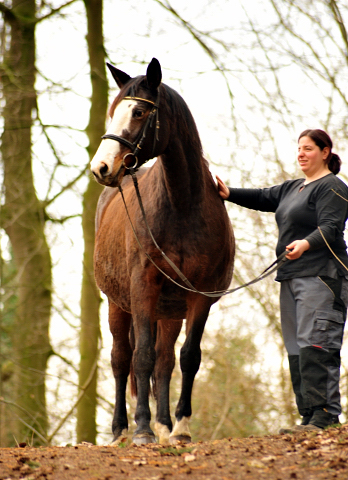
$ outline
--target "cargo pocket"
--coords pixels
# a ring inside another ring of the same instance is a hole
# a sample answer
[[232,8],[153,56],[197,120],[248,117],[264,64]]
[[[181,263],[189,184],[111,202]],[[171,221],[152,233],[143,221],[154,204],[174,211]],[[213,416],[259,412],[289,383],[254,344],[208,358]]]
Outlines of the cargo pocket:
[[335,310],[330,310],[318,309],[315,313],[315,320],[311,337],[311,341],[312,345],[332,349],[340,349],[342,344],[344,324],[343,313]]
[[347,277],[343,277],[342,282],[341,295],[340,295],[342,300],[346,306],[347,308],[348,302],[348,277],[346,276]]

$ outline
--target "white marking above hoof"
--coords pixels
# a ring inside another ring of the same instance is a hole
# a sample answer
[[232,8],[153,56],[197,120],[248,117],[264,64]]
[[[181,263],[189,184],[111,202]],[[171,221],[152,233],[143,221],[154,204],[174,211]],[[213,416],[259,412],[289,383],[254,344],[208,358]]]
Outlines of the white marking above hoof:
[[191,442],[191,434],[189,429],[189,425],[190,417],[183,417],[180,421],[176,421],[174,428],[169,437],[169,441],[171,444],[180,442],[189,443]]
[[128,431],[127,429],[123,429],[120,436],[118,437],[110,443],[110,446],[118,446],[119,444],[127,442],[128,438]]
[[170,430],[169,429],[167,426],[162,424],[158,422],[155,422],[154,428],[155,430],[155,432],[158,438],[158,443],[162,445],[165,445],[169,443]]

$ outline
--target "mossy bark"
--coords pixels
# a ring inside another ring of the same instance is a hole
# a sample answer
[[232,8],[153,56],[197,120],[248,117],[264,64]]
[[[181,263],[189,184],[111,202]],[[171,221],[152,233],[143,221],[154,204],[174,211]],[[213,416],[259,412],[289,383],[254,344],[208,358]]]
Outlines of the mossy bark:
[[5,16],[5,24],[9,31],[9,43],[5,50],[2,79],[3,95],[5,104],[3,110],[4,126],[1,149],[4,171],[5,204],[1,212],[1,224],[10,238],[17,272],[16,280],[18,303],[15,314],[12,336],[14,372],[14,387],[11,416],[16,418],[14,436],[18,442],[30,441],[35,444],[42,443],[47,434],[48,421],[47,417],[45,392],[45,380],[47,361],[51,351],[49,339],[49,326],[51,307],[51,293],[52,287],[50,254],[45,235],[45,214],[44,209],[36,194],[32,172],[31,133],[36,106],[35,77],[35,0],[13,0],[10,14]]
[[[81,297],[80,363],[79,372],[79,389],[85,389],[85,394],[77,407],[77,442],[86,441],[96,443],[97,429],[96,415],[97,407],[97,368],[95,368],[99,353],[100,326],[99,318],[100,295],[94,280],[93,259],[95,230],[94,226],[95,212],[98,198],[101,192],[101,187],[90,177],[88,185],[84,195],[82,221],[84,240],[83,275]],[[89,124],[87,128],[87,133],[89,140],[89,155],[91,159],[98,147],[104,130],[108,96],[108,88],[105,67],[105,54],[103,41],[102,0],[85,0],[88,27],[87,40],[89,55],[92,88],[92,92]]]

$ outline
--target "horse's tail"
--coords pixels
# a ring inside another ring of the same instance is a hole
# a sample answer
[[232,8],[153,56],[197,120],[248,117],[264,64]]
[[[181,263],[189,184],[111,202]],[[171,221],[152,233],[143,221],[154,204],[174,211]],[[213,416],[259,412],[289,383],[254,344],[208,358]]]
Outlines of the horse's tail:
[[[131,394],[133,397],[137,397],[137,389],[136,378],[134,372],[134,370],[133,359],[132,359],[130,367],[130,382]],[[131,348],[134,353],[135,345],[135,341],[133,321],[132,320],[129,335],[129,339]],[[155,377],[153,373],[152,376],[152,389],[150,383],[149,390],[149,396],[152,392],[155,395],[156,390],[155,385]],[[154,325],[153,340],[153,344],[155,348],[157,333],[157,323],[155,323]]]

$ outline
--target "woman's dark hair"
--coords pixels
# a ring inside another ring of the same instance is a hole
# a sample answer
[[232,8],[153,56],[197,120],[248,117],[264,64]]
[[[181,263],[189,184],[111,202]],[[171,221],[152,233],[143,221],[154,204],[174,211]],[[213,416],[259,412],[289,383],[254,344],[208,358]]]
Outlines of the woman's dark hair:
[[307,136],[312,139],[317,146],[322,150],[326,147],[330,148],[329,149],[329,154],[325,161],[328,166],[329,170],[336,175],[340,172],[341,163],[342,163],[340,158],[337,154],[332,152],[333,143],[331,139],[328,134],[324,131],[319,129],[307,129],[300,134],[298,141],[303,137]]

